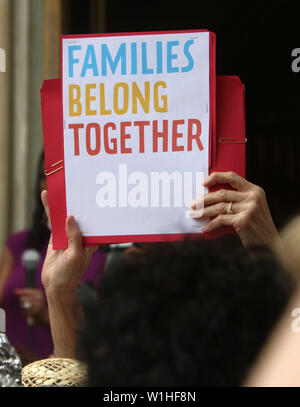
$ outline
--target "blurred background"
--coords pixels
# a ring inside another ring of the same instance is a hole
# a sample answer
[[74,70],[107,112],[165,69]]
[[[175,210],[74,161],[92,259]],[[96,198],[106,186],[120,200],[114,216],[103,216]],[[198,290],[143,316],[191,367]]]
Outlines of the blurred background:
[[228,0],[223,2],[195,0],[174,2],[166,1],[70,0],[0,0],[0,47],[6,52],[6,72],[0,72],[0,249],[9,234],[25,228],[30,224],[33,205],[35,180],[38,157],[42,148],[42,132],[40,98],[40,90],[43,80],[60,77],[60,34],[67,34],[190,29],[206,28],[216,33],[217,43],[217,74],[239,75],[246,88],[247,179],[265,188],[272,215],[279,228],[300,208],[299,180],[300,170],[299,154],[300,150],[300,74],[292,71],[292,49],[300,48],[299,3],[276,0],[269,2],[256,0],[249,2]]

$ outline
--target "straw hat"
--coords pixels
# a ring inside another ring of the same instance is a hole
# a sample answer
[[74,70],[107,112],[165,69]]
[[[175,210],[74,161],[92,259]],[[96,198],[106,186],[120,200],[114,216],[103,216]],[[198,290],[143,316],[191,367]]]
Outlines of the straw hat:
[[46,386],[53,387],[82,387],[86,385],[87,379],[87,373],[86,366],[82,363],[76,360],[65,358],[50,358],[36,361],[23,367],[22,372],[22,385],[25,387],[42,387]]

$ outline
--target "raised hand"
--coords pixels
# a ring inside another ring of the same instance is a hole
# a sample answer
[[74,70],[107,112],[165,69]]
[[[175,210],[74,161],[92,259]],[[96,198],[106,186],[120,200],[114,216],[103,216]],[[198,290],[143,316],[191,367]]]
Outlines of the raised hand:
[[[210,232],[222,226],[231,226],[235,229],[241,240],[244,246],[261,245],[273,246],[279,237],[277,230],[273,222],[266,199],[265,193],[263,189],[249,182],[233,172],[214,172],[204,182],[204,186],[209,188],[219,184],[228,184],[235,190],[229,190],[221,189],[217,191],[208,193],[192,202],[191,218],[210,218],[209,223],[202,228],[202,232]],[[202,203],[203,210],[198,210]]]

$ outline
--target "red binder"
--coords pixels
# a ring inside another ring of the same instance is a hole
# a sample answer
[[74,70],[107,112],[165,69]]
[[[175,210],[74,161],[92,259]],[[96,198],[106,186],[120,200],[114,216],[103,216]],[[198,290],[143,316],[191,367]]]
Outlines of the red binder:
[[245,88],[238,76],[216,76],[216,136],[213,141],[212,164],[209,172],[222,171],[233,171],[245,178],[245,146],[246,142],[245,133]]
[[[245,125],[245,86],[241,82],[239,77],[235,76],[216,76],[216,136],[213,140],[212,161],[212,165],[210,168],[210,173],[215,172],[223,172],[232,171],[245,178],[245,162],[246,148]],[[216,238],[228,233],[235,233],[234,229],[230,227],[223,227],[206,235],[207,238]],[[226,189],[233,189],[228,185],[220,185],[210,188],[210,192],[223,188]]]
[[[245,88],[237,76],[217,76],[216,83],[216,136],[211,138],[210,165],[210,173],[216,171],[233,171],[245,178]],[[65,195],[65,179],[63,170],[57,170],[62,166],[59,162],[64,156],[62,137],[61,79],[44,80],[41,93],[43,133],[45,152],[45,163],[48,173],[54,171],[47,179],[48,184],[50,213],[52,220],[52,228],[54,244],[54,248],[60,249],[67,247],[67,240],[65,234],[65,220],[66,216]],[[223,228],[207,237],[216,237],[234,230],[230,228]],[[125,236],[123,242],[128,241]],[[139,241],[143,241],[142,237]]]

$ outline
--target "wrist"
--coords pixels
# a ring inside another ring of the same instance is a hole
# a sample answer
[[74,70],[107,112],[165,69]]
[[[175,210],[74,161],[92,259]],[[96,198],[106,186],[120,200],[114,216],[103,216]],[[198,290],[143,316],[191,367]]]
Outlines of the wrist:
[[78,309],[81,309],[81,305],[78,296],[78,286],[67,287],[69,289],[61,289],[61,287],[53,286],[46,288],[46,295],[49,309],[55,307],[59,306],[64,313],[70,313],[70,315],[76,315]]
[[71,282],[73,283],[69,284],[50,284],[44,287],[47,299],[55,299],[59,298],[64,302],[69,302],[73,299],[77,297],[78,283]]
[[54,345],[57,357],[65,357],[74,358],[76,354],[77,344],[77,333],[82,321],[82,308],[77,295],[77,290],[63,292],[57,289],[57,287],[48,287],[46,293],[49,311],[50,323],[51,331]]

